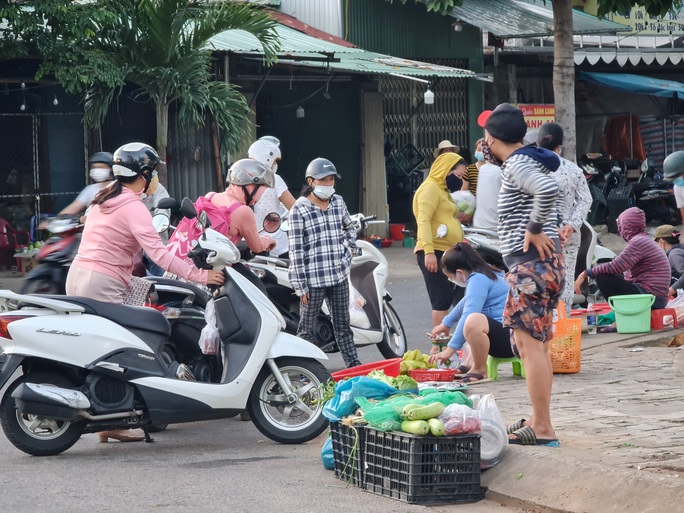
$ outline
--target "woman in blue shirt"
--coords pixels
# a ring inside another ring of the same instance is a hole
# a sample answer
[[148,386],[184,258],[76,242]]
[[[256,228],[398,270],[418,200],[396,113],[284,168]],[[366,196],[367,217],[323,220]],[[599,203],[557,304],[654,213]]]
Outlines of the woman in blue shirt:
[[430,355],[430,362],[443,361],[452,357],[467,341],[470,347],[470,354],[459,368],[461,375],[460,381],[467,383],[481,380],[486,377],[486,363],[488,354],[500,358],[510,358],[514,356],[511,347],[510,330],[502,325],[503,312],[509,289],[503,278],[504,273],[490,266],[466,243],[458,243],[443,254],[441,262],[442,270],[450,281],[466,289],[464,297],[432,332],[433,339],[446,334],[455,326],[453,335],[446,348]]

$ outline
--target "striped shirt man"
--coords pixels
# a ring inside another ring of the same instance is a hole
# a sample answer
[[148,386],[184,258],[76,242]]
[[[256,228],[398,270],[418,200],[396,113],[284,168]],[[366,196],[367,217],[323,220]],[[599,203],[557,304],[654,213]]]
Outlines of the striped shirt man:
[[523,254],[523,247],[526,229],[535,234],[543,232],[555,241],[559,253],[560,247],[558,235],[558,218],[556,208],[556,200],[558,193],[558,186],[549,173],[557,170],[561,162],[556,154],[544,149],[527,147],[519,149],[512,153],[502,166],[502,182],[498,201],[499,233],[502,254],[509,268],[519,262],[533,260],[539,256],[534,246],[530,246],[529,250]]

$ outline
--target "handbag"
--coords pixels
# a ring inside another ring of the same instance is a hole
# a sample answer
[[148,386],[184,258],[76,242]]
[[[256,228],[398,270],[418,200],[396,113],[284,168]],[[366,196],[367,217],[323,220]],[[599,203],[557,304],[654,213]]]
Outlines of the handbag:
[[143,306],[147,303],[153,284],[151,281],[135,276],[133,276],[130,281],[127,288],[124,292],[123,297],[123,304],[131,306]]

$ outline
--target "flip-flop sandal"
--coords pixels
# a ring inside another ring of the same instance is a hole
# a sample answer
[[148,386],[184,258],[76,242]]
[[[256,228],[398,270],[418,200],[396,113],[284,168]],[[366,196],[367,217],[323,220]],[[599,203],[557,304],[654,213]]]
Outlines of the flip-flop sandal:
[[469,384],[473,384],[487,381],[491,381],[491,379],[485,378],[482,374],[474,373],[467,373],[456,377],[455,381],[459,383]]
[[525,423],[526,421],[525,417],[507,426],[507,434],[511,434],[525,426],[524,425],[524,421]]
[[456,370],[455,368],[454,370],[456,371],[456,375],[458,376],[467,374],[470,369],[468,366],[463,365],[459,365]]
[[511,433],[517,438],[509,438],[508,443],[514,445],[541,446],[556,447],[560,447],[558,439],[547,439],[537,438],[533,430],[530,426],[525,426]]

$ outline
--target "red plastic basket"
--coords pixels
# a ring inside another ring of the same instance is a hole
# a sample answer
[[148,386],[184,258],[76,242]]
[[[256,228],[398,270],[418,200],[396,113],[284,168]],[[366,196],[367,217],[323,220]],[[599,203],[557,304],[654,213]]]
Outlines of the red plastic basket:
[[335,372],[331,374],[332,379],[336,382],[346,378],[361,376],[365,376],[373,370],[383,370],[387,376],[396,377],[400,374],[400,365],[402,361],[402,358],[393,358],[395,359],[383,360],[345,369]]
[[410,369],[409,373],[412,378],[418,382],[437,381],[453,381],[456,375],[456,371],[452,369]]

